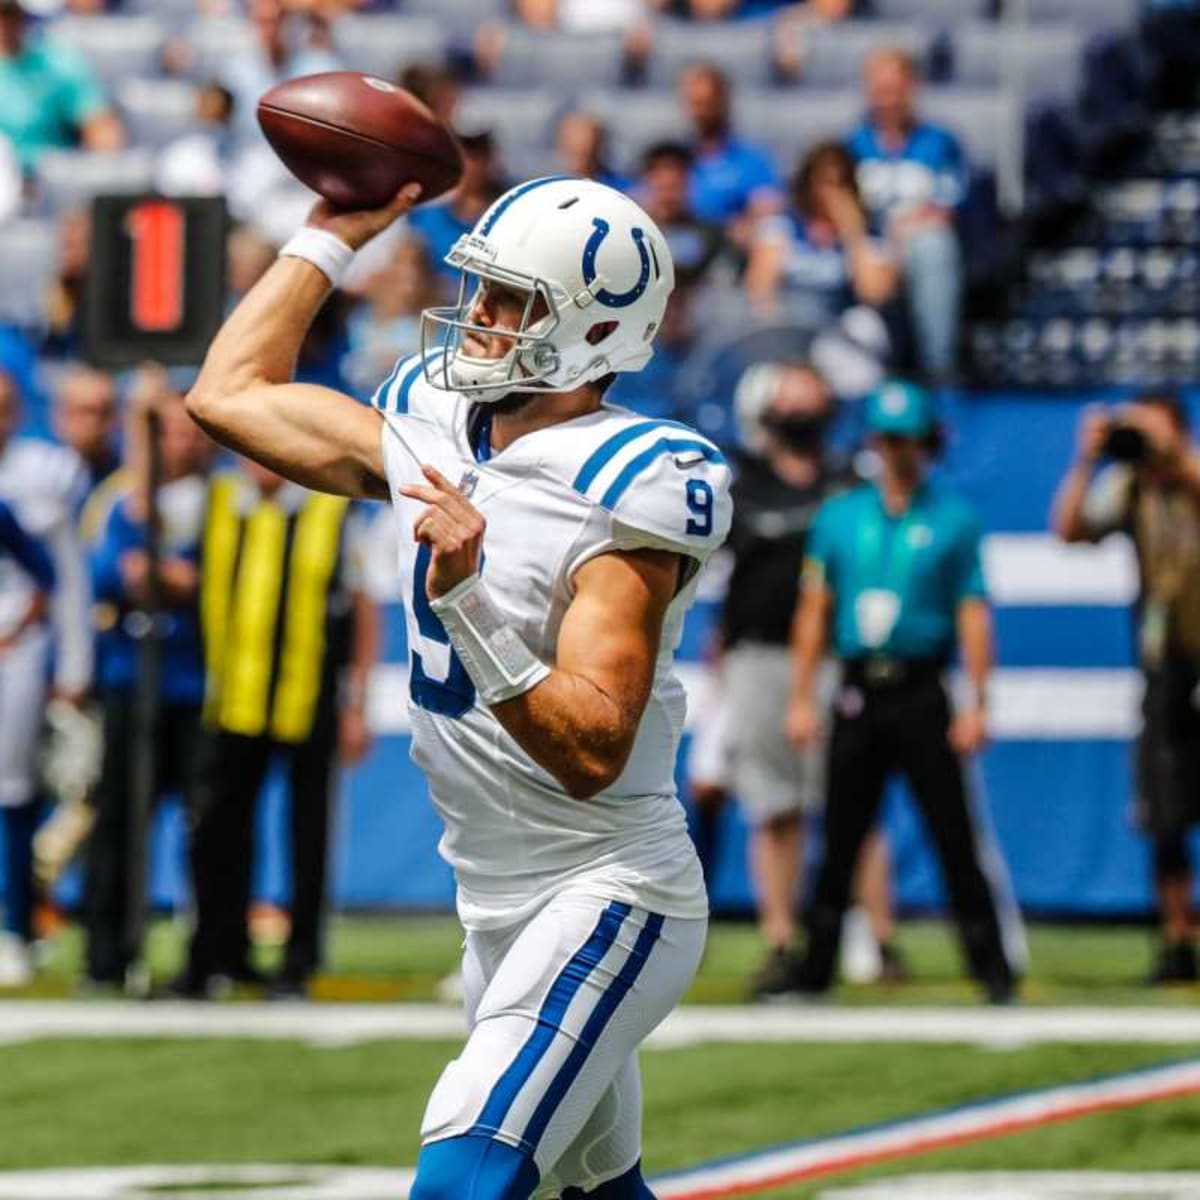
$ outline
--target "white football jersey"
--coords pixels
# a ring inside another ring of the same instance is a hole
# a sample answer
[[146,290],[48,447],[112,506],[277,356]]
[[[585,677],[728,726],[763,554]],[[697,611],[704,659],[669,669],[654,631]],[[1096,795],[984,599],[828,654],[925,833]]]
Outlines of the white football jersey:
[[[469,400],[427,384],[418,357],[402,360],[371,401],[385,413],[382,452],[400,530],[400,568],[410,645],[412,757],[425,773],[446,829],[439,850],[457,873],[460,917],[468,929],[498,928],[520,919],[568,884],[670,916],[706,917],[708,900],[675,786],[676,755],[685,714],[685,694],[672,666],[686,611],[693,600],[699,566],[723,542],[730,524],[729,470],[719,450],[688,427],[610,407],[523,436],[503,451],[478,462],[468,439]],[[420,465],[429,463],[463,488],[486,519],[482,572],[493,598],[534,654],[553,666],[560,625],[572,598],[573,575],[585,561],[609,551],[650,547],[672,550],[696,561],[698,567],[667,610],[653,689],[629,760],[619,779],[592,800],[574,800],[519,747],[482,703],[425,596],[429,551],[407,535],[423,506],[397,493],[400,485],[425,482]]]
[[[9,502],[26,532],[43,541],[54,562],[57,577],[52,606],[52,617],[56,638],[56,682],[66,690],[84,690],[90,685],[92,668],[92,631],[90,613],[90,585],[84,556],[77,536],[76,517],[87,490],[87,476],[82,462],[74,451],[33,437],[14,437],[0,448],[0,497]],[[12,630],[29,607],[34,584],[14,563],[0,562],[0,636]]]

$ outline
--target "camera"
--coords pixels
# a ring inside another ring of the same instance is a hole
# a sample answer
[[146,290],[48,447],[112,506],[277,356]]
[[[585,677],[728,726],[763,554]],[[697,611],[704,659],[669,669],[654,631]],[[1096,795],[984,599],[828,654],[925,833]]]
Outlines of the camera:
[[1102,448],[1103,455],[1115,461],[1133,464],[1140,464],[1146,461],[1149,456],[1150,448],[1144,433],[1134,426],[1115,421],[1108,430]]

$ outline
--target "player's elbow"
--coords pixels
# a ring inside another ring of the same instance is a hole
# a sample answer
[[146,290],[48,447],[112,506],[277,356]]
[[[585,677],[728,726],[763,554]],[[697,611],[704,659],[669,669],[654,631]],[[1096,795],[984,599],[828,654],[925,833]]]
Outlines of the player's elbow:
[[633,737],[622,735],[603,739],[600,743],[590,746],[574,755],[569,766],[559,773],[559,781],[570,798],[577,800],[589,800],[611,788],[623,772],[631,751]]

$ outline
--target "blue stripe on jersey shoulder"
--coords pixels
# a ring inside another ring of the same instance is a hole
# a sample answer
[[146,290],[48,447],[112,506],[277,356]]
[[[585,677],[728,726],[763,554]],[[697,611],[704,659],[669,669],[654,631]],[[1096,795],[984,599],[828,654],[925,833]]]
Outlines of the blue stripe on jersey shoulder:
[[513,189],[500,199],[479,230],[480,236],[486,236],[491,232],[499,219],[512,205],[516,201],[530,192],[550,183],[574,179],[574,176],[564,175],[553,175],[530,181]]
[[583,1068],[587,1058],[625,997],[642,971],[655,944],[659,939],[665,918],[659,914],[650,914],[621,970],[600,998],[559,1070],[536,1107],[522,1136],[524,1142],[531,1147],[536,1147],[555,1113]]
[[386,411],[388,407],[388,396],[389,390],[403,368],[412,361],[412,356],[405,356],[398,359],[387,377],[376,389],[371,399],[372,406]]
[[589,938],[560,971],[545,997],[532,1032],[512,1062],[494,1086],[470,1133],[493,1133],[500,1129],[512,1104],[554,1041],[571,1002],[587,978],[601,962],[616,939],[621,927],[631,910],[629,905],[614,901],[605,908]]
[[638,476],[664,454],[696,453],[701,454],[707,462],[725,462],[724,456],[712,445],[696,438],[661,438],[630,460],[617,476],[599,501],[600,507],[612,510]]
[[654,430],[668,428],[677,429],[694,435],[695,431],[682,423],[666,420],[645,420],[629,426],[615,434],[599,446],[584,463],[573,482],[573,487],[581,493],[586,494],[600,472],[628,444],[645,434]]
[[[425,359],[420,355],[413,355],[400,360],[386,382],[378,391],[379,407],[386,411],[404,415],[408,411],[410,396],[413,386],[424,374]],[[441,354],[440,350],[429,352],[428,358]]]

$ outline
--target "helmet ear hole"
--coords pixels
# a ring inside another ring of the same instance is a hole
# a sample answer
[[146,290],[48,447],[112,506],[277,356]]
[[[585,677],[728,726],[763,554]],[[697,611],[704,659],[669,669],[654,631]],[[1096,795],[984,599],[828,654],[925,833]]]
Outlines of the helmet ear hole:
[[617,329],[619,322],[615,321],[607,321],[593,324],[584,337],[588,344],[593,346],[597,345],[608,337]]

